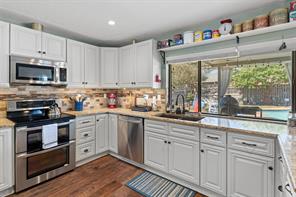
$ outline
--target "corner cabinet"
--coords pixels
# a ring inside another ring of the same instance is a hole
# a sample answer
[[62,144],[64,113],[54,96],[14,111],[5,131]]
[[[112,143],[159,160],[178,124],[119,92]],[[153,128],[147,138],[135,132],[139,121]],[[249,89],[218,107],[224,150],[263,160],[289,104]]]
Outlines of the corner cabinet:
[[66,39],[64,38],[28,28],[11,24],[10,33],[10,54],[13,55],[29,57],[48,59],[52,60],[61,61],[66,61]]
[[101,50],[101,57],[100,55],[101,61],[100,63],[101,67],[100,72],[100,76],[101,82],[100,80],[101,87],[106,88],[117,88],[119,87],[118,80],[118,48],[102,47]]
[[1,69],[0,78],[0,87],[8,87],[9,85],[9,24],[4,22],[1,22],[0,20],[0,71]]
[[103,114],[101,115],[97,115],[96,118],[96,154],[102,153],[108,150],[109,149],[108,144],[108,114]]
[[86,88],[95,88],[99,87],[99,55],[100,51],[99,47],[94,46],[86,44],[72,40],[67,40],[67,57],[68,63],[67,61],[68,71],[68,81],[69,87],[81,88],[85,87]]
[[161,58],[159,52],[157,51],[156,40],[148,40],[145,41],[126,46],[119,48],[119,61],[120,59],[119,68],[119,83],[120,87],[128,88],[129,87],[139,88],[142,87],[149,87],[160,88],[161,64]]
[[14,164],[13,153],[14,148],[13,147],[13,132],[11,128],[0,128],[0,196],[2,196],[1,192],[12,187],[14,183],[13,182],[14,178],[13,177]]
[[118,146],[117,144],[118,140],[118,134],[117,136],[118,130],[118,116],[114,114],[109,114],[109,120],[108,124],[109,134],[109,150],[115,153],[118,153]]

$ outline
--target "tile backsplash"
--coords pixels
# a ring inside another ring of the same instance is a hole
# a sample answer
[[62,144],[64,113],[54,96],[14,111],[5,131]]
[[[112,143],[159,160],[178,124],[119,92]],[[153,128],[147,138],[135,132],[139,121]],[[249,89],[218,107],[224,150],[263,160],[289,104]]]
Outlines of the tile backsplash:
[[161,89],[143,88],[145,89],[92,89],[70,88],[61,88],[45,86],[14,86],[16,87],[4,88],[0,88],[0,117],[5,117],[6,113],[6,104],[7,100],[14,99],[32,99],[49,98],[53,98],[57,99],[59,105],[63,111],[69,110],[73,110],[73,102],[68,98],[75,95],[80,94],[87,96],[88,98],[84,103],[84,109],[102,108],[107,106],[107,101],[106,94],[111,92],[117,94],[118,100],[118,107],[129,108],[134,105],[135,101],[135,97],[137,97],[137,104],[141,104],[145,103],[142,95],[148,95],[149,97],[147,104],[151,105],[153,95],[162,99],[157,101],[158,108],[162,111],[165,109],[165,90]]

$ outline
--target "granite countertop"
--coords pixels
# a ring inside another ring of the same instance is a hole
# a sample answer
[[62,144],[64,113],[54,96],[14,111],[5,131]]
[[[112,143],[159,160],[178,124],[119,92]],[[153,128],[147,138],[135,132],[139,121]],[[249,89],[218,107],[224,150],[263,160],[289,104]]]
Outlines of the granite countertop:
[[109,113],[125,115],[141,117],[147,119],[163,121],[174,123],[187,125],[192,126],[196,126],[204,128],[219,129],[228,132],[236,132],[244,134],[249,134],[256,135],[278,139],[280,146],[282,150],[284,159],[289,172],[289,175],[292,181],[293,187],[296,192],[296,128],[290,128],[284,124],[265,122],[245,120],[217,117],[206,117],[199,121],[195,122],[180,120],[158,117],[157,115],[161,114],[161,112],[136,112],[129,109],[119,109],[121,108],[114,109],[102,108],[104,109],[92,110],[87,110],[80,112],[75,111],[71,111],[65,112],[72,115],[79,116],[92,115],[102,113]]
[[11,121],[6,118],[0,118],[0,128],[10,127],[14,127],[15,123],[14,125],[14,122]]
[[129,109],[125,109],[119,108],[113,109],[104,108],[100,109],[94,110],[76,111],[70,111],[64,112],[78,117],[81,116],[92,115],[102,113],[110,113],[124,115],[140,117],[148,119],[168,122],[173,123],[186,125],[191,126],[196,126],[206,128],[218,129],[223,131],[244,133],[263,136],[268,137],[276,138],[279,134],[286,133],[288,129],[287,125],[255,121],[241,120],[227,118],[215,117],[206,117],[199,121],[194,122],[190,121],[180,120],[161,117],[157,116],[162,112],[140,112],[132,111]]

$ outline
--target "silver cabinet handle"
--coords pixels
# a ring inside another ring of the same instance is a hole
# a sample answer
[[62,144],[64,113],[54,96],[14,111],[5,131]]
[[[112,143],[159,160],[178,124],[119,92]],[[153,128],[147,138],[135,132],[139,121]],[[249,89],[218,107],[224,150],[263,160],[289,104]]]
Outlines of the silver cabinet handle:
[[257,146],[257,144],[253,144],[245,142],[242,142],[243,145],[255,147]]
[[289,184],[286,184],[285,187],[286,191],[292,196],[292,192]]
[[215,140],[219,140],[219,137],[207,136],[207,138]]
[[81,122],[81,124],[86,124],[92,122],[90,121],[85,121]]

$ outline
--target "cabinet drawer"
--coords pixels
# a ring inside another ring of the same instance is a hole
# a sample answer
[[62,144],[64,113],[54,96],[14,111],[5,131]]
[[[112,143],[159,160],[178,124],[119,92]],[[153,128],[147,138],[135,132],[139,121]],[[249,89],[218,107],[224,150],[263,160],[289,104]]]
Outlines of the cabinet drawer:
[[90,141],[92,142],[89,142],[82,144],[76,146],[76,161],[79,161],[85,159],[94,155],[95,155],[95,141]]
[[247,135],[240,134],[234,133],[229,133],[228,136],[228,147],[231,148],[241,150],[247,152],[274,157],[274,139]]
[[145,120],[145,126],[144,124],[145,131],[147,131],[156,133],[163,134],[167,135],[168,133],[168,123],[164,122],[149,120]]
[[95,126],[91,126],[91,127],[80,128],[76,130],[76,140],[77,144],[79,144],[87,142],[95,139],[95,128],[96,130]]
[[216,130],[212,129],[201,128],[201,142],[211,144],[225,147],[226,145],[226,132]]
[[197,127],[188,126],[177,124],[169,124],[169,132],[170,136],[180,137],[186,139],[192,140],[199,141],[199,128]]
[[76,128],[80,128],[87,127],[95,125],[95,116],[88,116],[84,117],[80,117],[76,119]]

